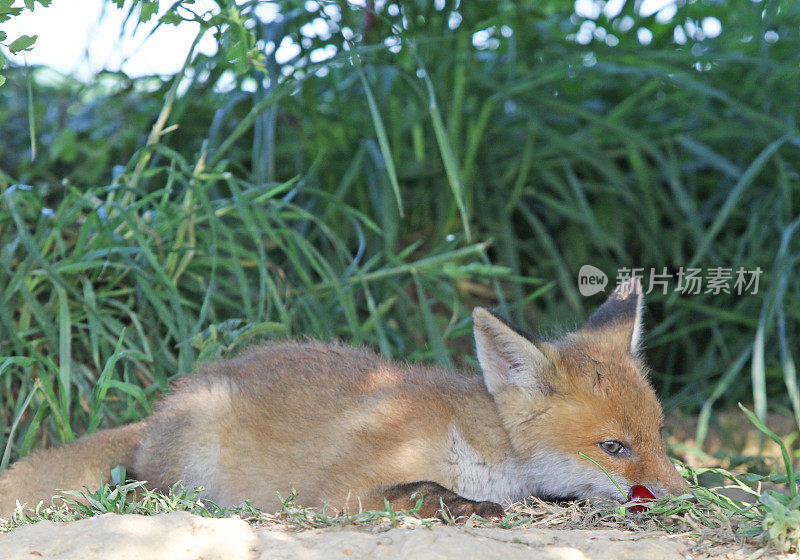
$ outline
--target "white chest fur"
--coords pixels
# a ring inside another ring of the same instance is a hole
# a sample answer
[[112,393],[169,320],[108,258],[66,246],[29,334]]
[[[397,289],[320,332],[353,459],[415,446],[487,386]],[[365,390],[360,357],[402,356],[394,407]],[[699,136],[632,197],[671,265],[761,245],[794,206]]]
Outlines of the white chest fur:
[[466,498],[480,501],[487,500],[508,504],[528,497],[536,489],[538,474],[536,468],[519,458],[510,456],[497,463],[491,463],[484,459],[463,437],[456,428],[452,428],[450,435],[449,449],[450,453],[450,464],[454,467],[456,484],[455,492]]

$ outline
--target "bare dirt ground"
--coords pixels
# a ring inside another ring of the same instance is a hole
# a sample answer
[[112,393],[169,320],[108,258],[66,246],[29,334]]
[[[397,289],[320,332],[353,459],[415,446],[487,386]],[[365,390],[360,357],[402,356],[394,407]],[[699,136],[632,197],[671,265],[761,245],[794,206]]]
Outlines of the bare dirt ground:
[[278,526],[256,528],[237,518],[218,519],[202,518],[181,511],[150,517],[107,514],[85,520],[60,524],[47,521],[21,527],[9,534],[0,537],[0,557],[9,560],[53,559],[58,560],[113,558],[117,560],[187,560],[191,559],[216,560],[293,559],[310,560],[338,558],[357,559],[443,559],[448,558],[498,560],[534,559],[555,560],[622,560],[659,559],[668,560],[711,559],[744,560],[750,558],[789,558],[748,546],[710,544],[687,534],[669,535],[663,532],[632,532],[618,529],[570,530],[525,527],[513,529],[467,526],[404,527],[380,530],[350,527],[297,531]]

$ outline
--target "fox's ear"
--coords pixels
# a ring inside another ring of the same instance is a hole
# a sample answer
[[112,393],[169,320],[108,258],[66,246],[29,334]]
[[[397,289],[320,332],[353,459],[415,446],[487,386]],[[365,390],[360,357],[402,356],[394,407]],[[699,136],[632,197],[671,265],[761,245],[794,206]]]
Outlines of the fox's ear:
[[532,341],[522,335],[503,321],[485,309],[478,307],[473,310],[474,332],[477,351],[477,357],[483,372],[484,381],[489,392],[494,395],[507,388],[516,388],[534,397],[547,395],[553,392],[550,380],[554,370],[553,364]]
[[638,278],[632,278],[617,286],[609,296],[605,303],[593,313],[580,330],[598,332],[602,334],[604,341],[634,354],[639,351],[642,335],[642,325],[643,295],[641,283]]

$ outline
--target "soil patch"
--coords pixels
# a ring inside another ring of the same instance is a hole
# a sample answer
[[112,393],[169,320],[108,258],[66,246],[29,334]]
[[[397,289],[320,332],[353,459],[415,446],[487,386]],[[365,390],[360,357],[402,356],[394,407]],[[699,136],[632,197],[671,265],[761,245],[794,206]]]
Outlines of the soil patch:
[[42,522],[20,527],[8,534],[0,535],[0,557],[10,560],[28,560],[40,558],[51,560],[86,560],[112,558],[117,560],[152,559],[186,560],[190,559],[219,560],[295,559],[317,560],[336,558],[363,559],[379,557],[388,560],[405,558],[432,559],[457,558],[461,560],[476,558],[491,560],[541,559],[548,560],[617,560],[655,558],[666,560],[707,559],[745,560],[761,553],[760,558],[786,558],[784,556],[745,546],[711,544],[687,534],[668,534],[664,532],[634,532],[618,529],[570,530],[529,527],[502,529],[494,527],[432,525],[427,527],[369,528],[344,527],[299,531],[283,526],[254,527],[238,518],[202,518],[183,511],[152,516],[104,514],[93,518],[68,523]]

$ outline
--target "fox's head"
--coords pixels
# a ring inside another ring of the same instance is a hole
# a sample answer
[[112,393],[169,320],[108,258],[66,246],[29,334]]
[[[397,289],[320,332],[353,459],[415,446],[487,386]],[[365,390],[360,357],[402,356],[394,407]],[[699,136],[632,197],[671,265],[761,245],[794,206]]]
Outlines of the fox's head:
[[536,340],[510,326],[485,309],[477,308],[473,313],[477,353],[487,389],[493,397],[515,450],[535,470],[542,470],[541,485],[532,491],[542,497],[601,497],[620,498],[619,491],[610,479],[582,453],[599,463],[627,493],[633,485],[644,485],[658,497],[669,494],[682,494],[688,486],[668,458],[661,432],[663,425],[662,409],[647,377],[647,369],[640,354],[642,299],[641,284],[636,280],[620,285],[578,331],[554,340]]

